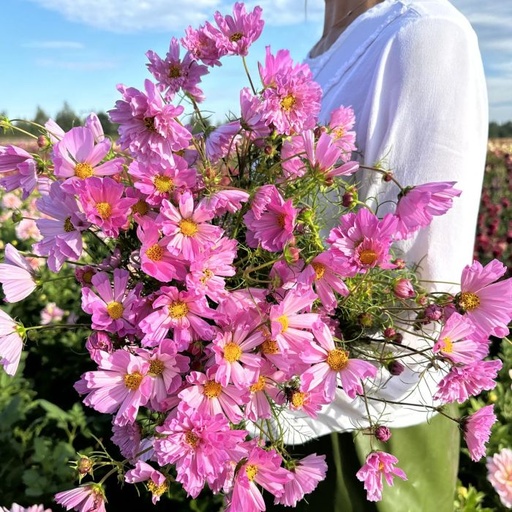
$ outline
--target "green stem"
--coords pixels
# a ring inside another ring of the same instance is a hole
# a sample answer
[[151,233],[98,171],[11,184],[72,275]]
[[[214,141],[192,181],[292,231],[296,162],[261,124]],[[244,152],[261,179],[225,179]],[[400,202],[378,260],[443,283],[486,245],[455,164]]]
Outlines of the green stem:
[[256,95],[257,93],[251,77],[249,72],[246,60],[244,56],[242,56],[242,60],[244,68],[250,84],[253,94]]

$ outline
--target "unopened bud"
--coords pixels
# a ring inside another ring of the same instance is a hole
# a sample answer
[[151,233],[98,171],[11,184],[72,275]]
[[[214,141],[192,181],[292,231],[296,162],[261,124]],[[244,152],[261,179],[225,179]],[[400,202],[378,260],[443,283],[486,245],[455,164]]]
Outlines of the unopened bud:
[[79,460],[77,464],[77,470],[80,475],[85,475],[91,472],[94,464],[93,460],[91,458],[84,456],[82,456]]
[[347,208],[349,208],[353,205],[354,199],[354,194],[350,193],[351,192],[347,192],[343,195],[342,200],[342,205]]
[[358,318],[359,324],[363,327],[368,327],[366,328],[372,327],[374,322],[373,317],[370,313],[362,313]]
[[403,372],[405,368],[403,364],[398,361],[394,360],[388,364],[388,370],[390,374],[394,376],[398,376]]
[[391,171],[387,171],[389,172],[384,173],[382,178],[384,182],[388,182],[392,181],[393,177],[393,173]]
[[48,149],[51,145],[50,141],[48,137],[44,135],[40,135],[37,139],[37,144],[40,149],[44,150]]
[[384,337],[387,339],[392,340],[395,336],[397,333],[395,329],[391,327],[387,327],[383,332]]
[[396,297],[404,299],[413,298],[416,294],[413,286],[410,280],[402,278],[397,281],[394,286],[393,290]]
[[404,269],[406,266],[406,261],[400,258],[396,258],[393,263],[396,265],[397,269]]
[[389,428],[381,425],[375,428],[374,434],[377,439],[382,442],[386,442],[390,439],[391,435],[391,432]]

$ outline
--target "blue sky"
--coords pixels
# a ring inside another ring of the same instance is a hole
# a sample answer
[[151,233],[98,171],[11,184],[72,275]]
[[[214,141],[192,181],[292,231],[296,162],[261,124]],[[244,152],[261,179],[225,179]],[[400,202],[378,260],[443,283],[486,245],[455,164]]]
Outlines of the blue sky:
[[[6,112],[9,117],[32,118],[38,105],[52,117],[61,109],[65,100],[80,115],[111,108],[120,95],[116,89],[118,82],[141,89],[145,78],[151,78],[145,67],[147,60],[144,53],[150,49],[164,57],[172,36],[181,37],[188,25],[199,26],[217,10],[227,14],[235,1],[217,0],[1,0],[0,63],[2,71],[0,82],[0,112]],[[512,119],[512,1],[452,0],[453,4],[468,17],[479,37],[488,86],[491,120],[502,123]],[[300,61],[322,33],[323,0],[308,0],[307,14],[302,0],[262,0],[246,2],[248,6],[262,5],[266,24],[262,37],[250,50],[249,67],[256,73],[255,61],[263,59],[265,45],[271,45],[273,50],[287,47],[295,60]],[[237,110],[239,88],[247,85],[241,61],[236,58],[228,58],[204,80],[202,88],[207,96],[206,108],[216,113],[213,118],[219,122],[229,108]]]

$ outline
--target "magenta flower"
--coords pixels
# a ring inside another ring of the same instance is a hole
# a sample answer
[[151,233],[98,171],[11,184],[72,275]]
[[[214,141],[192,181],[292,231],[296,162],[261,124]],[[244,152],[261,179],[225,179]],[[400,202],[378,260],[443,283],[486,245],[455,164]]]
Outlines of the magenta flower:
[[38,182],[37,177],[37,165],[32,155],[20,148],[12,145],[0,146],[0,184],[5,190],[9,192],[21,187],[23,192],[22,199],[26,199],[36,187]]
[[364,483],[364,487],[367,492],[367,501],[380,501],[382,498],[383,483],[382,479],[383,475],[388,485],[393,486],[393,480],[396,475],[403,480],[407,480],[405,473],[394,465],[398,462],[398,459],[392,455],[385,452],[378,451],[370,453],[367,457],[365,463],[356,474],[357,478]]
[[85,213],[87,220],[99,227],[106,235],[115,238],[119,237],[119,232],[127,227],[128,223],[128,218],[131,212],[131,207],[138,201],[134,198],[123,197],[124,193],[125,187],[111,178],[101,178],[93,177],[82,181],[76,186],[79,200]]
[[23,347],[24,328],[20,324],[16,322],[8,315],[4,311],[0,309],[0,364],[8,375],[14,376],[18,368]]
[[83,244],[81,232],[87,229],[91,225],[85,220],[85,215],[81,213],[76,199],[62,190],[60,182],[53,182],[50,188],[49,194],[43,196],[36,201],[37,209],[46,217],[37,220],[36,224],[43,238],[40,242],[36,243],[33,247],[37,254],[48,257],[47,262],[48,267],[54,272],[58,272],[67,259],[75,261],[81,257]]
[[233,16],[229,15],[223,16],[218,11],[213,15],[219,29],[207,22],[205,26],[205,30],[214,41],[223,55],[232,55],[247,56],[250,45],[260,37],[265,22],[261,18],[262,9],[258,5],[251,13],[247,13],[244,4],[240,2],[236,2],[233,9]]
[[180,45],[178,40],[173,36],[170,42],[168,51],[165,59],[160,58],[156,53],[150,50],[146,54],[149,60],[148,69],[156,79],[159,87],[164,92],[166,100],[171,101],[176,93],[182,90],[183,92],[192,96],[196,102],[201,102],[204,98],[203,91],[197,86],[201,81],[201,77],[208,73],[208,68],[204,65],[198,64],[190,52],[187,52],[182,61],[180,58]]
[[205,150],[206,148],[206,154],[209,160],[214,163],[218,162],[222,158],[228,158],[236,154],[239,142],[243,140],[240,134],[241,130],[240,121],[233,121],[221,125],[213,130],[206,139]]
[[454,182],[435,182],[409,187],[400,195],[395,214],[400,220],[399,228],[404,236],[422,227],[427,226],[431,223],[434,216],[439,216],[445,214],[453,205],[453,197],[459,197],[462,191],[453,188]]
[[194,199],[191,193],[185,192],[178,197],[178,208],[170,202],[164,199],[157,221],[162,231],[168,238],[168,248],[170,252],[192,262],[206,249],[212,248],[224,232],[221,228],[207,222],[213,218],[213,214],[202,201],[194,208]]
[[70,191],[73,192],[73,185],[80,180],[83,180],[92,176],[110,176],[120,173],[124,162],[124,158],[116,158],[100,163],[105,158],[111,149],[111,144],[110,140],[105,138],[100,142],[96,143],[94,134],[92,130],[86,127],[75,127],[65,134],[61,140],[55,144],[53,151],[54,173],[59,178],[66,179],[66,183],[71,185]]
[[22,300],[32,293],[35,289],[37,285],[35,277],[36,277],[35,271],[27,261],[12,244],[7,243],[5,247],[4,254],[5,262],[0,264],[0,281],[7,302],[17,302]]
[[106,500],[104,490],[101,484],[92,483],[85,485],[66,491],[60,492],[55,495],[55,501],[68,510],[75,510],[79,512],[106,512],[105,503]]
[[[128,423],[122,426],[115,423],[113,423],[112,430],[113,434],[111,440],[119,449],[122,456],[130,460],[130,461],[138,459],[138,454],[142,451],[141,446],[141,426],[136,422],[132,423]],[[148,456],[149,452],[145,452],[140,458]]]
[[232,493],[228,498],[226,512],[258,512],[266,510],[264,500],[258,485],[278,498],[284,493],[284,485],[293,478],[289,471],[281,467],[282,457],[273,449],[265,450],[252,441],[244,444],[248,452],[243,464],[238,467],[235,475]]
[[247,136],[252,140],[264,139],[266,137],[270,134],[270,129],[264,121],[261,111],[261,101],[259,97],[253,96],[248,88],[242,88],[240,92],[240,100],[241,116],[240,123],[242,128],[248,132]]
[[471,396],[475,396],[486,390],[492,390],[496,385],[497,374],[501,369],[503,364],[501,360],[497,359],[488,361],[478,361],[462,366],[453,366],[445,377],[439,382],[437,390],[433,398],[446,403],[454,402],[463,403]]
[[137,302],[139,302],[138,289],[128,289],[128,283],[130,276],[129,271],[122,269],[115,269],[113,275],[113,283],[111,284],[109,275],[104,272],[99,272],[90,279],[97,292],[87,287],[82,289],[82,309],[87,313],[92,315],[92,329],[103,330],[123,336],[135,333],[135,319]]
[[469,450],[470,456],[473,461],[479,461],[485,454],[485,445],[488,441],[491,433],[491,427],[497,420],[493,411],[494,405],[489,405],[483,407],[474,413],[461,419],[461,427]]
[[109,111],[111,120],[120,125],[118,130],[120,135],[118,142],[123,150],[129,150],[139,161],[148,162],[157,162],[174,151],[178,151],[187,147],[191,139],[191,133],[175,119],[183,113],[183,107],[164,103],[155,85],[149,80],[145,80],[145,93],[133,88],[127,88],[122,85],[118,85],[118,90],[123,94],[123,99],[116,101],[116,107]]
[[295,465],[290,471],[293,475],[293,479],[284,484],[284,491],[282,495],[275,499],[274,503],[291,507],[295,507],[298,501],[302,500],[305,495],[314,491],[320,481],[324,480],[327,470],[327,465],[325,462],[325,455],[311,454],[299,460],[294,461]]
[[505,265],[497,260],[493,260],[484,267],[479,262],[475,261],[463,269],[461,279],[461,291],[456,301],[464,314],[473,321],[478,333],[485,337],[492,335],[502,338],[508,334],[508,325],[512,319],[512,278],[496,281],[505,274],[507,269]]
[[155,451],[156,459],[160,465],[176,464],[177,479],[191,496],[195,498],[203,488],[206,481],[213,488],[219,487],[217,481],[221,479],[220,488],[223,483],[222,478],[227,472],[227,468],[232,460],[238,460],[246,453],[240,446],[247,434],[245,430],[232,430],[224,414],[211,415],[180,406],[175,415],[170,415],[161,427],[157,427],[158,435],[155,441]]
[[125,477],[125,482],[132,483],[145,482],[148,489],[152,495],[152,502],[154,505],[159,501],[161,496],[166,492],[169,487],[166,477],[147,463],[139,460],[136,463],[134,468],[126,472]]
[[311,71],[306,64],[294,64],[288,50],[279,50],[275,56],[271,53],[270,47],[266,48],[265,66],[260,65],[260,73],[264,87],[262,98],[261,112],[267,124],[276,129],[279,133],[289,135],[309,129],[314,128],[320,109],[320,103],[322,92],[320,86],[313,79]]
[[486,465],[488,472],[487,478],[495,490],[498,494],[503,505],[508,508],[512,508],[512,450],[508,448],[504,448],[492,456],[487,458]]
[[[244,216],[244,221],[247,227],[247,241],[250,247],[257,247],[259,243],[263,249],[273,252],[279,252],[283,250],[286,245],[294,240],[294,232],[298,210],[294,208],[292,199],[285,201],[277,189],[273,185],[262,187],[256,195],[251,208]],[[262,196],[264,196],[264,203],[259,204]],[[261,205],[263,207],[260,212]]]
[[328,326],[322,322],[318,322],[313,325],[313,332],[320,345],[312,344],[304,351],[302,357],[303,361],[313,365],[302,374],[303,390],[308,391],[321,387],[328,401],[334,400],[336,390],[339,383],[348,397],[354,399],[357,394],[363,394],[364,390],[361,381],[367,378],[374,378],[377,373],[377,367],[369,362],[364,360],[349,358],[349,352],[336,346]]
[[199,60],[208,66],[221,65],[220,58],[226,54],[217,47],[215,38],[210,35],[209,31],[206,27],[202,26],[197,29],[193,29],[192,27],[188,27],[185,31],[186,36],[180,40],[182,44],[187,50],[189,50],[194,59]]
[[147,403],[152,390],[152,382],[148,372],[150,365],[148,361],[125,350],[117,350],[110,354],[101,353],[99,366],[97,371],[90,371],[83,374],[80,380],[76,382],[74,386],[78,393],[87,395],[83,400],[85,404],[100,412],[111,414],[115,413],[114,424],[124,425],[135,421],[139,407]]
[[408,299],[416,297],[416,292],[413,285],[409,279],[401,278],[394,283],[393,290],[394,294],[397,298],[404,299]]

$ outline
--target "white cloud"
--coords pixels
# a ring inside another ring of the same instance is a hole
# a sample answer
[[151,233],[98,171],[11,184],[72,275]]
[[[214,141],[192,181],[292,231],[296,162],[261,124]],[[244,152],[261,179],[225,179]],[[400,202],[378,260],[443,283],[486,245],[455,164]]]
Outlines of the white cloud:
[[52,68],[71,71],[95,71],[109,69],[113,69],[119,66],[115,62],[109,61],[67,61],[58,59],[43,58],[39,59],[36,59],[35,64],[39,67]]
[[27,42],[22,44],[21,46],[26,48],[45,49],[84,49],[85,47],[82,43],[71,41],[35,41],[31,42]]

